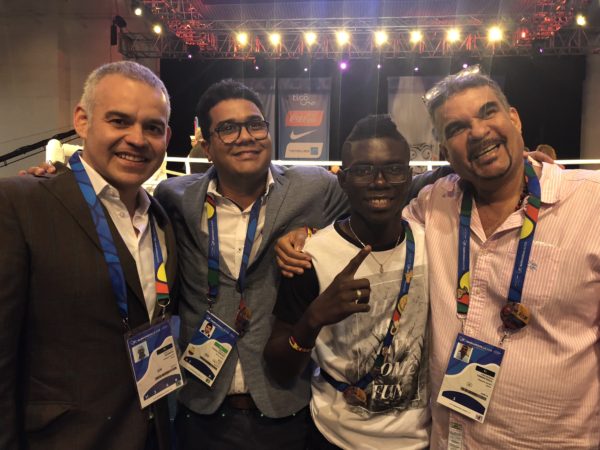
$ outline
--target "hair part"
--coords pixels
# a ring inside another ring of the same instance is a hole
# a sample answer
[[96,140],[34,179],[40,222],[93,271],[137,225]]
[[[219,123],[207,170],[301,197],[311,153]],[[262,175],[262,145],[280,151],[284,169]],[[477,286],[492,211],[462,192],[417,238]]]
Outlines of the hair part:
[[90,119],[91,117],[95,101],[95,91],[98,84],[103,78],[109,75],[120,75],[129,79],[143,83],[162,92],[164,96],[167,108],[167,122],[170,117],[171,110],[169,94],[162,80],[148,68],[134,61],[120,61],[106,64],[97,68],[89,74],[84,84],[83,92],[80,103]]
[[353,144],[357,142],[372,139],[390,139],[398,142],[397,150],[405,155],[408,160],[410,159],[410,147],[406,139],[398,130],[396,125],[389,114],[381,114],[377,115],[370,115],[361,119],[355,124],[350,133],[344,142],[342,148],[342,162],[343,166],[347,166]]
[[495,80],[480,72],[466,74],[462,71],[455,74],[449,75],[434,85],[431,91],[435,91],[434,97],[426,101],[426,107],[433,124],[434,124],[434,134],[436,134],[435,123],[435,112],[440,107],[452,96],[468,89],[480,87],[489,87],[496,95],[502,107],[509,111],[510,105],[505,95]]
[[211,125],[210,110],[219,103],[224,100],[237,99],[245,99],[255,104],[264,117],[264,110],[263,105],[257,93],[242,83],[231,79],[226,79],[215,83],[208,88],[200,98],[196,108],[196,112],[203,137],[206,142],[210,142],[210,129]]

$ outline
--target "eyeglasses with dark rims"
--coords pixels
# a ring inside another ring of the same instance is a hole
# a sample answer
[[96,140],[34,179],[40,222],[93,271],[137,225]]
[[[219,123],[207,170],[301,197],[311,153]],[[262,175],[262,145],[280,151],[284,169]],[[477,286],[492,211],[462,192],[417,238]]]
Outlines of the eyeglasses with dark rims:
[[394,163],[392,164],[381,165],[359,164],[355,164],[348,168],[342,170],[342,172],[346,174],[348,181],[356,185],[367,185],[375,181],[378,174],[382,173],[386,181],[390,184],[401,184],[411,180],[411,170],[408,164],[402,164]]
[[239,123],[240,122],[226,122],[219,124],[211,134],[211,135],[216,134],[224,144],[231,144],[238,140],[240,136],[242,127],[244,127],[249,134],[256,140],[262,140],[267,138],[269,131],[269,123],[265,120],[253,119],[248,121]]

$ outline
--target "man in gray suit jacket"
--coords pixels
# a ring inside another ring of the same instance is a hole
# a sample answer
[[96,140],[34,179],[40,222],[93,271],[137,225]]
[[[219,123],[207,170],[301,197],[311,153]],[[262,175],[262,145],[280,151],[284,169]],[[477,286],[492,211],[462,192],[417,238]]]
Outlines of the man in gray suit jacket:
[[[307,406],[310,393],[309,379],[306,375],[290,386],[279,386],[267,373],[262,353],[273,323],[272,311],[277,295],[279,272],[275,263],[274,245],[276,238],[288,231],[303,225],[324,227],[347,209],[346,200],[334,177],[322,168],[295,167],[290,169],[271,165],[272,144],[261,103],[256,94],[240,83],[227,80],[211,86],[201,98],[197,109],[204,140],[204,150],[214,165],[207,173],[169,179],[158,186],[154,195],[165,208],[173,223],[177,238],[180,276],[179,307],[181,318],[181,343],[184,350],[203,322],[207,309],[234,329],[241,312],[252,311],[246,326],[211,388],[190,373],[187,384],[180,393],[176,426],[180,447],[185,450],[198,449],[304,449],[308,419]],[[214,207],[206,204],[207,196],[213,202],[218,218],[218,231],[210,236],[219,242],[217,296],[209,295],[210,227]],[[250,217],[257,201],[255,228]],[[247,238],[251,241],[243,252]],[[248,264],[244,271],[244,259]]]

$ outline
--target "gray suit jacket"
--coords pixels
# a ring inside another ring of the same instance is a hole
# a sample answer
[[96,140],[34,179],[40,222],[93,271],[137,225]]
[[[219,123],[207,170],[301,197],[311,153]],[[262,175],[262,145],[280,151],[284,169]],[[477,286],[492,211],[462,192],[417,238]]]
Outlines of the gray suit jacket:
[[[262,413],[273,418],[289,416],[307,405],[310,397],[309,375],[300,378],[289,386],[280,386],[268,375],[262,353],[273,324],[272,310],[277,296],[280,273],[275,263],[274,244],[282,234],[306,224],[321,228],[332,222],[338,216],[347,210],[347,200],[333,175],[321,168],[309,167],[286,168],[271,165],[274,183],[267,199],[265,223],[261,245],[255,260],[248,268],[245,299],[252,312],[252,318],[247,333],[240,339],[211,388],[190,375],[186,386],[180,391],[179,400],[190,409],[201,414],[209,414],[217,410],[227,393],[232,380],[237,359],[240,358],[250,393]],[[208,237],[200,228],[205,197],[210,178],[216,173],[212,167],[207,173],[168,179],[159,185],[154,194],[166,211],[172,222],[177,236],[179,281],[178,297],[181,320],[181,346],[186,346],[208,307],[207,296],[207,279]],[[237,275],[221,269],[219,295],[213,311],[219,317],[233,327],[240,297],[235,284]],[[227,267],[222,261],[220,268]]]

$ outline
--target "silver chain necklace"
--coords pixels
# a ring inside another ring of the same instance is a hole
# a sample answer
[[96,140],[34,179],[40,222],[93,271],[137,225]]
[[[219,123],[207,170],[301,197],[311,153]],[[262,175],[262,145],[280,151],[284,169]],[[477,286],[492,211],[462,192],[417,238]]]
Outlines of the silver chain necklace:
[[[384,271],[384,265],[389,262],[393,255],[403,235],[403,229],[399,234],[395,244],[394,248],[386,260],[382,263],[374,256],[373,252],[368,253],[379,266],[379,272],[381,275]],[[353,229],[351,224],[351,220],[349,217],[348,222],[348,226],[350,230],[356,239],[362,246],[363,248],[367,245],[362,242]]]

